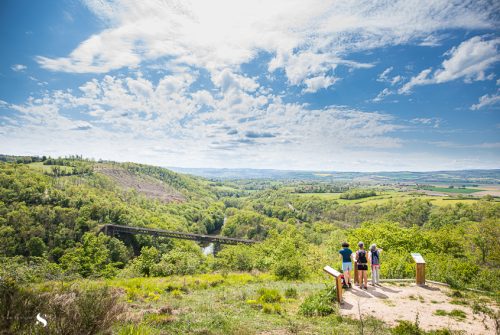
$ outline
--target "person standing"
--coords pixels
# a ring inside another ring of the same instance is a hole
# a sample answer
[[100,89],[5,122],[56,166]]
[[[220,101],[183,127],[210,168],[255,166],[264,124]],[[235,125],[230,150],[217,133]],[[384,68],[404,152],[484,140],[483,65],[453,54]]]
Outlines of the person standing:
[[352,263],[352,255],[353,253],[351,249],[349,249],[349,243],[345,242],[342,243],[342,249],[338,252],[341,256],[342,260],[342,268],[344,276],[347,282],[348,287],[350,288],[352,287],[351,280],[351,272],[353,268]]
[[364,248],[364,243],[359,241],[358,245],[359,249],[356,253],[357,268],[358,272],[359,280],[358,278],[359,284],[361,289],[367,289],[367,280],[368,260],[368,256],[366,251]]
[[383,249],[378,249],[376,244],[372,244],[370,247],[369,257],[369,261],[371,265],[372,277],[372,286],[379,285],[380,279],[380,254]]

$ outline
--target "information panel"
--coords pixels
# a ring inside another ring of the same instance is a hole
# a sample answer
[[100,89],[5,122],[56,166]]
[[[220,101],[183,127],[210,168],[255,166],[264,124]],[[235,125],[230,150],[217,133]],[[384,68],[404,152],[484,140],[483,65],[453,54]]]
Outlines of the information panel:
[[423,258],[420,253],[411,253],[411,255],[416,263],[418,264],[422,264],[423,262],[425,265],[425,260]]

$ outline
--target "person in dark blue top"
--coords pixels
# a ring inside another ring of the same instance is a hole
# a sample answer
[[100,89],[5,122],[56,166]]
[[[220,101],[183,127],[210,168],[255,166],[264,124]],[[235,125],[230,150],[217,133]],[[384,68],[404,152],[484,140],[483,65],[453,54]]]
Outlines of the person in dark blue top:
[[352,262],[352,255],[353,253],[351,249],[349,249],[349,245],[346,241],[342,243],[342,249],[338,252],[341,256],[342,260],[342,267],[343,273],[347,281],[348,287],[352,287],[350,280],[351,276],[351,270],[353,269]]

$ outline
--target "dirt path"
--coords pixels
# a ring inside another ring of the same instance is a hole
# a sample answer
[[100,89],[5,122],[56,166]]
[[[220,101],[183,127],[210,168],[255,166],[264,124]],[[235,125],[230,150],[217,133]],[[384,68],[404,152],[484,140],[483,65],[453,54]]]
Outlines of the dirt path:
[[[452,298],[447,295],[450,289],[432,284],[425,287],[419,287],[413,284],[404,286],[399,286],[395,284],[384,283],[379,287],[369,286],[368,290],[361,290],[357,287],[344,291],[344,302],[341,306],[341,314],[359,318],[358,305],[362,315],[370,315],[382,320],[391,325],[396,325],[398,320],[404,320],[415,322],[417,313],[418,313],[420,328],[427,330],[446,328],[464,331],[468,334],[480,335],[485,334],[495,334],[495,324],[489,317],[483,324],[483,317],[473,313],[470,306],[451,304]],[[465,318],[458,318],[447,315],[436,315],[437,310],[449,312],[453,310],[462,310],[465,314]]]

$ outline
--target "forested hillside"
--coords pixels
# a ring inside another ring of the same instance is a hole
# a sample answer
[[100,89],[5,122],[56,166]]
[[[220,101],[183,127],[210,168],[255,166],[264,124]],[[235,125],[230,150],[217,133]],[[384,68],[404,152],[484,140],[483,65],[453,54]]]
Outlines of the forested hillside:
[[[121,271],[123,275],[164,275],[226,270],[271,272],[285,278],[302,278],[319,273],[323,264],[338,262],[336,252],[341,241],[348,240],[353,246],[360,240],[370,243],[376,243],[384,249],[383,277],[404,278],[414,276],[410,252],[420,252],[429,260],[428,271],[431,278],[459,286],[471,286],[486,290],[499,290],[500,246],[500,204],[490,197],[467,204],[436,206],[430,200],[419,197],[400,200],[396,197],[385,202],[371,205],[349,204],[360,194],[364,197],[376,196],[374,191],[353,189],[341,194],[338,200],[292,193],[286,186],[270,186],[258,191],[246,191],[241,183],[221,183],[175,173],[166,169],[130,163],[96,162],[74,157],[62,159],[17,158],[15,162],[0,162],[0,254],[8,259],[3,264],[32,263],[40,264],[38,276],[44,276],[44,269],[50,269],[48,276],[115,276]],[[134,259],[130,242],[95,234],[102,224],[115,224],[166,229],[199,233],[219,233],[226,236],[266,241],[257,245],[225,247],[216,258],[203,256],[200,249],[194,242],[157,240],[142,236],[136,237],[134,243],[143,249],[141,256]],[[350,187],[334,186],[343,192]]]
[[[108,306],[118,304],[118,297],[101,288],[82,288],[80,279],[113,280],[110,285],[122,288],[127,302],[132,305],[180,299],[194,290],[239,290],[257,291],[258,297],[241,305],[247,298],[236,296],[220,310],[237,307],[247,312],[231,316],[234,325],[213,323],[212,316],[198,319],[200,329],[213,329],[210,334],[218,332],[219,327],[229,327],[223,333],[238,333],[237,323],[244,328],[262,315],[248,310],[287,317],[282,304],[295,306],[305,325],[308,317],[337,314],[332,305],[332,288],[321,289],[322,268],[327,264],[340,269],[338,253],[341,242],[348,241],[353,247],[359,242],[376,243],[382,250],[381,278],[414,278],[415,272],[411,252],[420,252],[427,261],[427,278],[446,283],[455,289],[472,288],[495,294],[500,290],[500,203],[493,197],[442,200],[413,192],[398,192],[382,188],[374,189],[357,184],[324,184],[246,180],[214,181],[175,173],[163,168],[131,163],[97,162],[75,157],[55,159],[49,158],[3,156],[0,165],[0,284],[3,300],[20,294],[25,296],[17,306],[20,316],[39,305],[58,314],[59,294],[79,297],[69,308],[73,312],[88,301],[98,301],[96,320],[116,318],[107,314],[121,312]],[[260,242],[253,245],[224,246],[216,256],[204,254],[197,242],[138,236],[120,239],[96,233],[104,223],[155,228],[250,239]],[[183,320],[174,321],[170,311],[163,317],[159,311],[154,318],[170,318],[164,323],[152,323],[143,318],[137,331],[123,334],[156,334],[156,326],[178,332],[183,330]],[[44,292],[52,280],[74,283],[42,305],[43,293],[22,290],[17,285],[30,282]],[[284,299],[277,290],[255,286],[262,282],[272,287],[294,282],[299,290],[288,287]],[[200,291],[185,302],[191,308],[205,308],[196,300],[205,301],[204,291]],[[7,329],[30,330],[6,317],[0,320]],[[402,323],[404,331],[396,334],[413,334],[414,325]],[[476,307],[478,311],[494,319],[495,310]],[[169,277],[168,281],[147,281],[143,277]],[[350,330],[363,324],[343,324]],[[133,245],[141,251],[139,256],[134,255]],[[322,329],[324,320],[318,320],[317,329]],[[137,322],[133,321],[130,329],[136,329]],[[382,333],[388,333],[388,328],[379,328]],[[375,320],[372,327],[382,327]]]

